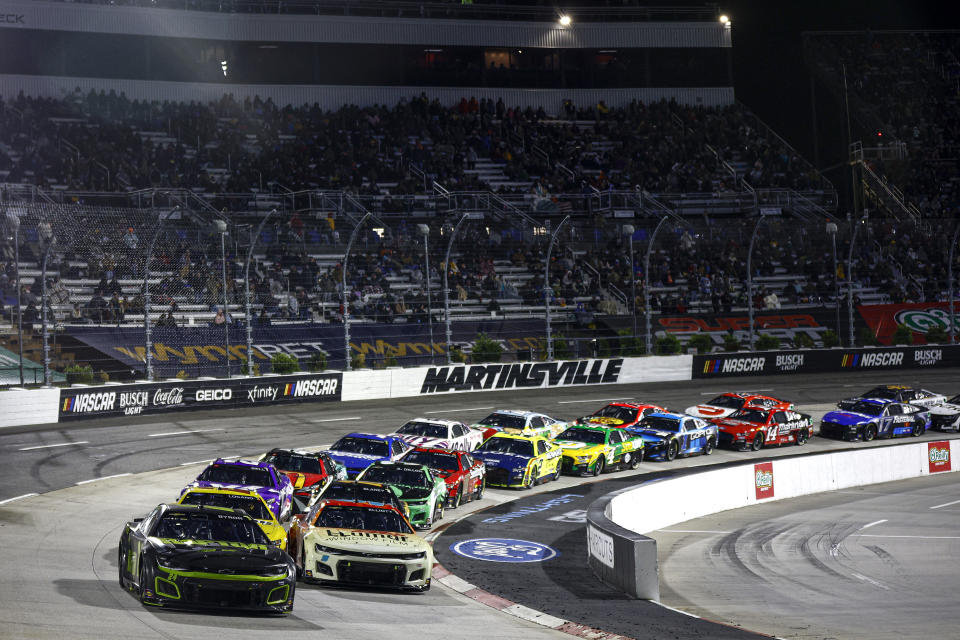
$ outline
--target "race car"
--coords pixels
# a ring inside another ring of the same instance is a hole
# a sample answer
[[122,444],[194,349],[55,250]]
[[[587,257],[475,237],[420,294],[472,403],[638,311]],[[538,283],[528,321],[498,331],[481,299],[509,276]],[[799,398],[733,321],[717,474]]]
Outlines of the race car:
[[330,447],[329,453],[333,459],[345,467],[349,478],[354,478],[370,464],[379,460],[398,460],[409,451],[411,446],[398,436],[354,432],[342,437]]
[[900,385],[881,385],[870,389],[862,395],[842,400],[836,406],[841,409],[849,409],[858,401],[864,399],[874,399],[907,403],[917,406],[930,407],[947,402],[946,396],[926,390]]
[[473,453],[473,457],[485,463],[487,484],[493,486],[530,488],[534,485],[552,479],[558,479],[561,472],[561,448],[549,440],[540,436],[526,436],[503,433],[497,433],[488,439]]
[[284,613],[293,610],[297,573],[296,566],[288,554],[268,540],[259,524],[244,511],[210,506],[160,504],[146,517],[127,523],[118,543],[119,585],[133,594],[144,604],[168,607],[189,607],[213,609],[240,609]]
[[537,435],[547,438],[553,438],[566,427],[567,423],[538,412],[516,410],[497,410],[472,425],[473,428],[482,431],[485,439],[498,432],[503,432],[518,435]]
[[960,431],[960,395],[957,395],[943,403],[929,408],[930,414],[930,427],[942,431]]
[[461,503],[480,499],[484,492],[486,477],[486,467],[483,462],[474,458],[468,452],[416,447],[404,457],[404,462],[415,463],[425,465],[446,482],[448,495],[447,504],[450,508],[457,508]]
[[669,410],[657,405],[642,403],[615,402],[609,404],[592,414],[577,419],[571,424],[597,426],[604,426],[622,428],[628,428],[633,427],[646,416],[656,412],[665,412]]
[[749,408],[772,409],[781,409],[786,410],[794,408],[792,403],[768,396],[761,395],[749,392],[729,392],[718,395],[707,403],[695,405],[687,408],[685,414],[708,420],[714,420],[724,418],[739,410]]
[[[372,504],[384,504],[394,506],[409,519],[409,509],[405,503],[400,500],[400,490],[384,483],[372,482],[362,482],[355,480],[336,480],[327,485],[318,495],[310,506],[321,500],[342,500],[354,502],[362,502]],[[303,519],[303,513],[294,518]]]
[[431,546],[422,538],[416,535],[411,525],[398,509],[390,505],[334,500],[321,500],[302,518],[296,519],[290,531],[289,547],[295,559],[296,567],[306,582],[396,588],[426,592],[430,587],[432,566],[434,560]]
[[643,439],[645,444],[645,454],[648,459],[673,461],[677,456],[698,453],[709,456],[716,446],[718,439],[718,429],[716,425],[690,415],[663,412],[665,413],[653,413],[644,418],[635,429]]
[[272,464],[293,482],[295,507],[299,511],[303,511],[306,506],[317,493],[330,482],[337,479],[344,479],[348,476],[343,465],[333,460],[328,451],[306,451],[275,448],[264,455],[261,460]]
[[627,431],[619,428],[586,426],[570,426],[553,440],[562,449],[562,471],[569,474],[599,476],[606,468],[637,469],[642,460],[644,451],[644,440],[638,436],[634,436]]
[[188,484],[181,492],[181,496],[191,489],[197,487],[216,487],[238,489],[251,489],[262,496],[278,521],[283,522],[288,518],[291,512],[293,493],[293,485],[287,476],[281,473],[270,463],[244,460],[231,461],[217,459],[203,470],[192,483]]
[[229,489],[213,487],[201,488],[191,488],[181,495],[178,504],[221,507],[242,510],[252,517],[260,526],[271,543],[285,550],[287,541],[287,531],[278,521],[262,497],[253,490],[239,489]]
[[850,441],[859,439],[870,441],[877,437],[891,437],[907,435],[918,436],[924,434],[929,423],[929,410],[919,406],[884,399],[868,398],[856,402],[847,409],[829,412],[822,417],[819,434],[824,437],[839,438]]
[[485,438],[483,433],[457,421],[437,419],[417,418],[406,423],[393,434],[399,437],[412,446],[418,446],[454,450],[471,451],[481,444]]
[[746,408],[737,411],[728,417],[712,421],[719,428],[718,441],[719,446],[744,450],[749,449],[757,451],[766,446],[792,443],[803,446],[813,434],[813,422],[811,416],[793,410]]
[[405,462],[379,461],[372,464],[359,474],[358,480],[386,484],[400,491],[400,499],[408,508],[408,520],[416,527],[428,529],[443,516],[443,508],[447,498],[446,482],[440,477],[433,474],[429,468],[421,464]]

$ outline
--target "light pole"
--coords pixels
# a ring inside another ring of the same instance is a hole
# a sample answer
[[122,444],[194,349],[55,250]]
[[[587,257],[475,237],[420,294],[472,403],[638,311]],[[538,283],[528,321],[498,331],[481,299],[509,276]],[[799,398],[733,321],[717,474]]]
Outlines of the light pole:
[[865,224],[868,218],[868,211],[865,209],[862,217],[853,224],[854,226],[849,248],[847,264],[847,290],[848,322],[849,347],[855,347],[854,326],[853,301],[853,272],[852,263],[855,243],[861,225]]
[[23,368],[23,347],[22,324],[21,289],[19,258],[19,236],[20,220],[17,214],[8,210],[6,214],[8,229],[12,230],[15,255],[15,268],[16,290],[18,343],[19,375],[20,385],[24,385]]
[[836,240],[838,231],[838,227],[835,222],[831,221],[826,224],[825,231],[831,237],[833,268],[834,292],[835,304],[836,326],[836,331],[838,339],[841,334],[839,299],[839,281],[837,273],[837,247]]
[[43,372],[44,386],[48,388],[51,384],[50,355],[49,338],[47,312],[48,303],[47,288],[47,268],[49,253],[53,244],[53,238],[52,234],[46,238],[46,244],[44,248],[41,264],[41,308],[42,334],[44,359],[43,364]]
[[550,260],[553,246],[558,235],[562,228],[571,218],[567,214],[551,235],[546,256],[544,286],[544,296],[546,308],[546,361],[553,361],[553,349],[551,325],[551,304],[550,293],[551,291],[549,282],[550,274]]
[[948,265],[948,288],[949,310],[949,319],[950,325],[949,329],[950,337],[950,344],[954,344],[955,340],[955,321],[954,298],[954,287],[953,266],[955,249],[960,231],[960,223],[955,228],[952,238],[949,250]]
[[652,351],[651,319],[650,316],[650,290],[652,282],[650,276],[650,258],[656,237],[663,226],[668,220],[668,216],[662,216],[650,237],[645,255],[644,269],[645,277],[644,297],[645,307],[644,313],[645,317],[645,340],[646,354],[650,355]]
[[260,237],[263,228],[268,219],[275,213],[277,213],[277,209],[273,209],[262,219],[255,232],[247,254],[244,271],[245,295],[246,338],[247,375],[253,377],[252,333],[252,325],[250,292],[249,287],[249,269],[254,249]]
[[630,259],[631,291],[631,310],[633,331],[632,338],[635,344],[637,333],[636,298],[635,266],[634,261],[634,249],[633,236],[636,229],[631,225],[624,225],[622,228],[623,235],[628,239]]
[[752,267],[752,256],[753,250],[760,226],[766,222],[767,218],[762,212],[753,230],[748,250],[747,262],[748,304],[749,341],[750,351],[754,350],[755,337],[754,318],[753,290]]
[[216,229],[220,236],[221,244],[221,255],[223,298],[225,350],[226,377],[231,378],[230,357],[230,345],[229,326],[228,299],[226,269],[225,244],[225,237],[227,233],[227,223],[223,220],[218,220],[214,220]]
[[427,295],[428,315],[428,319],[430,346],[430,354],[431,364],[433,363],[434,351],[432,304],[432,299],[430,287],[430,270],[428,241],[429,237],[429,226],[421,223],[417,225],[419,233],[423,236],[424,242],[425,264],[425,282]]
[[342,297],[345,347],[345,370],[351,371],[351,352],[349,326],[349,304],[346,275],[349,253],[352,246],[361,227],[372,214],[369,212],[364,215],[353,229],[344,253],[342,268],[341,272],[342,278]]
[[444,265],[443,280],[446,339],[447,363],[452,365],[451,343],[452,345],[452,327],[449,304],[449,297],[448,276],[450,260],[450,256],[454,240],[462,224],[470,216],[466,212],[460,218],[454,227],[448,242]]

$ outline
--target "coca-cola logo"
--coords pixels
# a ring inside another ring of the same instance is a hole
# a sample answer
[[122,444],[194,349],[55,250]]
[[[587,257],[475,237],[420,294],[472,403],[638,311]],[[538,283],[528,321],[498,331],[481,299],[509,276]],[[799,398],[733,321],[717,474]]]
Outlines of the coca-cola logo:
[[167,390],[158,389],[154,393],[152,403],[155,406],[173,406],[183,404],[183,393],[184,389],[181,387],[174,387]]
[[769,488],[773,486],[773,476],[772,472],[758,470],[755,475],[755,483],[757,488]]

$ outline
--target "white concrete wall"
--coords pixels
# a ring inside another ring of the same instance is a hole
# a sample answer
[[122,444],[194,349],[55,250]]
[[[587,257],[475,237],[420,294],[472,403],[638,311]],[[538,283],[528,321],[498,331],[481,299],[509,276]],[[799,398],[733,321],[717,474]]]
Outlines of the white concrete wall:
[[30,390],[22,389],[11,389],[0,392],[0,428],[35,424],[56,423],[58,419],[59,388]]

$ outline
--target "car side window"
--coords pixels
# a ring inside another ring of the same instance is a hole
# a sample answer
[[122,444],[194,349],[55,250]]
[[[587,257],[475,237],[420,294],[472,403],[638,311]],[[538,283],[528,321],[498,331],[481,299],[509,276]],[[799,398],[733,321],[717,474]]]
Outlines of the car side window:
[[903,414],[903,410],[901,406],[897,404],[892,404],[887,407],[886,411],[886,415],[891,416],[895,416]]
[[786,413],[782,411],[779,411],[774,414],[774,422],[779,424],[787,422],[788,420]]
[[618,431],[612,431],[610,434],[610,444],[617,444],[623,442],[623,436],[622,432]]
[[452,426],[452,432],[454,437],[462,437],[464,434],[464,430],[461,424],[456,424]]
[[469,468],[473,466],[475,460],[468,454],[464,454],[461,459],[462,462],[465,468]]
[[530,421],[530,426],[533,428],[539,428],[544,426],[543,419],[538,416],[534,416]]
[[692,420],[687,419],[687,420],[682,421],[681,426],[681,431],[690,431],[695,429],[696,427]]
[[405,452],[407,447],[405,443],[401,440],[396,440],[393,445],[393,449],[394,455],[399,455]]
[[537,442],[537,454],[540,455],[547,453],[547,447],[546,443],[542,440]]
[[156,507],[138,526],[139,530],[142,534],[146,536],[153,526],[155,522],[160,511],[159,507]]

